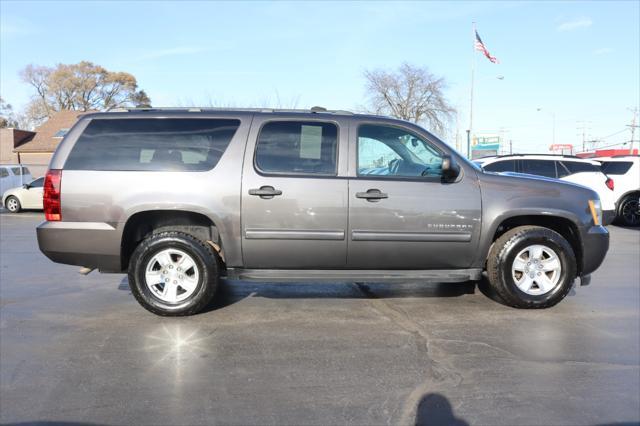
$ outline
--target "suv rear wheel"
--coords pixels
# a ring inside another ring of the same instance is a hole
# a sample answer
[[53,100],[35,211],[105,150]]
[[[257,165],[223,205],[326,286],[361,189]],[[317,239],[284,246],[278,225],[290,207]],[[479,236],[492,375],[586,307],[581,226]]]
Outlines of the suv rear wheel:
[[219,267],[216,255],[211,248],[197,238],[181,232],[170,231],[151,235],[137,246],[130,259],[128,277],[131,290],[138,302],[146,309],[156,314],[166,316],[179,316],[190,315],[200,312],[212,299],[217,288]]
[[553,306],[562,300],[570,290],[576,275],[575,255],[570,245],[560,234],[547,228],[535,226],[521,226],[508,231],[496,240],[489,254],[487,265],[488,278],[491,285],[507,305],[519,308],[545,308]]

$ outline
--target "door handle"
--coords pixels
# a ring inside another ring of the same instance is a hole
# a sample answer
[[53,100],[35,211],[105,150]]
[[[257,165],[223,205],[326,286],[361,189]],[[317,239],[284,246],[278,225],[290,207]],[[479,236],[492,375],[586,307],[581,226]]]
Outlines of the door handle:
[[380,200],[380,199],[384,199],[389,198],[387,194],[382,192],[378,189],[370,189],[365,192],[357,192],[356,194],[356,198],[361,198],[371,202],[376,202]]
[[249,195],[258,196],[264,199],[270,199],[276,196],[282,195],[282,191],[275,189],[271,186],[262,186],[258,189],[251,189],[248,191]]

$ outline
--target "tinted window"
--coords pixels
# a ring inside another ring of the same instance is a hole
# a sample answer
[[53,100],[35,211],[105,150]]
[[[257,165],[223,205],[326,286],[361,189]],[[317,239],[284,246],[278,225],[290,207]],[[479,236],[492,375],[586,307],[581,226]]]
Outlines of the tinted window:
[[0,168],[0,177],[5,177],[9,176],[8,170],[5,168]]
[[267,173],[330,175],[336,174],[337,151],[337,126],[329,123],[290,121],[268,122],[262,129],[258,138],[255,159],[256,167],[261,171]]
[[568,169],[562,162],[556,161],[557,178],[561,178],[570,175],[571,173]]
[[12,167],[11,170],[14,175],[18,176],[22,174],[23,175],[30,174],[30,172],[28,168],[24,167]]
[[632,162],[620,161],[614,161],[610,162],[603,162],[601,168],[604,173],[608,175],[623,175],[629,171],[633,164]]
[[427,176],[442,176],[442,154],[429,144],[413,134],[399,128],[375,125],[361,125],[358,131],[358,176],[422,177]]
[[139,119],[99,119],[91,121],[76,143],[65,164],[65,169],[87,170],[156,171],[160,170],[181,171],[199,171],[210,170],[215,166],[226,149],[239,125],[239,120],[217,119]]
[[585,162],[573,161],[562,161],[562,164],[568,169],[571,174],[585,172],[597,172],[598,168],[593,164]]
[[556,176],[555,161],[551,160],[532,160],[524,159],[519,161],[521,161],[522,173],[542,176],[555,178]]
[[505,161],[500,161],[489,164],[483,167],[484,170],[492,172],[516,172],[516,160],[503,160]]
[[40,178],[33,180],[28,186],[36,188],[43,187],[44,178]]

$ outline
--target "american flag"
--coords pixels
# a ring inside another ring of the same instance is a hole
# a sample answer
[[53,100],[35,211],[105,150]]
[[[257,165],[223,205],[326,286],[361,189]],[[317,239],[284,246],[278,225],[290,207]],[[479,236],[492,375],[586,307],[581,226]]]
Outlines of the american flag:
[[482,41],[477,31],[475,31],[475,35],[476,39],[475,44],[475,48],[477,51],[481,51],[492,63],[499,63],[498,59],[490,54],[489,52]]

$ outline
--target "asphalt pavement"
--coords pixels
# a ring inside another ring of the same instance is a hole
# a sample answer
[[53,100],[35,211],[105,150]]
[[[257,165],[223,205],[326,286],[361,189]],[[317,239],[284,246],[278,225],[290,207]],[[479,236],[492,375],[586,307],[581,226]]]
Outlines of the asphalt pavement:
[[7,424],[39,422],[108,424],[375,425],[399,424],[558,425],[634,424],[640,422],[640,229],[611,228],[611,248],[603,266],[594,275],[590,286],[576,288],[562,303],[548,310],[517,310],[500,305],[486,296],[476,284],[408,284],[341,283],[322,285],[223,281],[214,306],[208,312],[188,318],[159,318],[142,309],[130,294],[124,274],[78,274],[76,267],[54,264],[38,251],[34,228],[43,216],[34,212],[15,215],[0,213],[0,423]]

